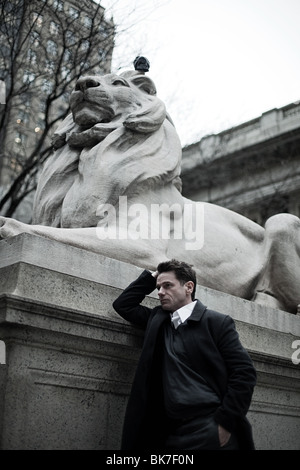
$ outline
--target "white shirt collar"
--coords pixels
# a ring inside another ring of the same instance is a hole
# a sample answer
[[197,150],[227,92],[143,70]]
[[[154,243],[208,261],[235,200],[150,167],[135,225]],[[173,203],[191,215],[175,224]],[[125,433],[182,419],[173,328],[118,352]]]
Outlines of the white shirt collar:
[[187,320],[192,313],[192,312],[197,301],[196,300],[180,308],[171,314],[171,320],[177,322],[178,316],[180,319],[180,323],[182,323]]

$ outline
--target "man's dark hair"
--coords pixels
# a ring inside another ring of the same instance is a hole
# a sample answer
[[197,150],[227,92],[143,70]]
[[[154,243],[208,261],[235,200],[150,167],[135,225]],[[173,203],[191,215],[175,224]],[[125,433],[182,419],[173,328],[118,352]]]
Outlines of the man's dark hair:
[[195,298],[196,286],[197,283],[196,278],[196,273],[190,264],[174,259],[168,261],[162,262],[157,266],[157,270],[158,274],[165,272],[173,271],[177,280],[183,285],[188,281],[192,281],[194,284],[194,288],[192,294],[192,300],[196,299]]

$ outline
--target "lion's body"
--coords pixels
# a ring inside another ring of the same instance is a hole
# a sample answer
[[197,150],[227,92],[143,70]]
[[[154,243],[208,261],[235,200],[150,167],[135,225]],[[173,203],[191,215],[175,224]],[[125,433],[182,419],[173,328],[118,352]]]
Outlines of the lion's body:
[[[184,198],[179,191],[181,146],[174,127],[166,113],[164,104],[157,98],[154,83],[142,74],[128,72],[120,77],[111,74],[103,77],[84,77],[78,81],[70,100],[72,112],[56,131],[54,142],[55,152],[48,160],[40,176],[35,200],[32,226],[8,219],[1,218],[0,236],[4,238],[24,231],[38,234],[147,268],[154,269],[160,261],[172,258],[182,259],[194,265],[200,284],[248,299],[253,299],[295,313],[300,302],[299,285],[300,220],[286,214],[272,217],[264,228],[236,213],[211,204],[190,201]],[[154,221],[152,209],[164,206],[175,209],[176,215],[171,221],[168,211]],[[170,224],[167,235],[159,236],[162,221]],[[191,223],[197,228],[193,231],[184,230]],[[191,245],[191,231],[197,243]],[[181,237],[176,231],[181,225]]]

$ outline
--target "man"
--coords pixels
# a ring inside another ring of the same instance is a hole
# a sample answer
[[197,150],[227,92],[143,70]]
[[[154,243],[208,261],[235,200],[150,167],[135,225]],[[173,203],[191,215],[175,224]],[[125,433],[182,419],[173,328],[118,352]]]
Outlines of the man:
[[[251,427],[246,417],[256,380],[256,373],[249,355],[240,343],[233,319],[229,316],[208,309],[199,300],[195,300],[196,280],[195,272],[189,264],[175,260],[159,263],[156,273],[145,270],[113,303],[114,308],[122,317],[145,330],[144,342],[125,416],[122,444],[122,450],[179,450],[254,449]],[[156,287],[161,305],[151,309],[141,304],[146,295],[150,294]]]

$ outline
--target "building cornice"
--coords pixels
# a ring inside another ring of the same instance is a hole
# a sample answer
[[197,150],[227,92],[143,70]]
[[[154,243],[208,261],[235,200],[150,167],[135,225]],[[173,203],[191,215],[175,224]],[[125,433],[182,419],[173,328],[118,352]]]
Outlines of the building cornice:
[[218,134],[214,134],[203,137],[199,142],[192,144],[183,148],[182,172],[185,173],[204,163],[209,163],[240,152],[247,154],[258,147],[267,147],[284,139],[294,138],[296,135],[300,135],[300,100],[299,102],[290,104],[282,108],[277,108],[267,111],[257,118],[222,132]]

